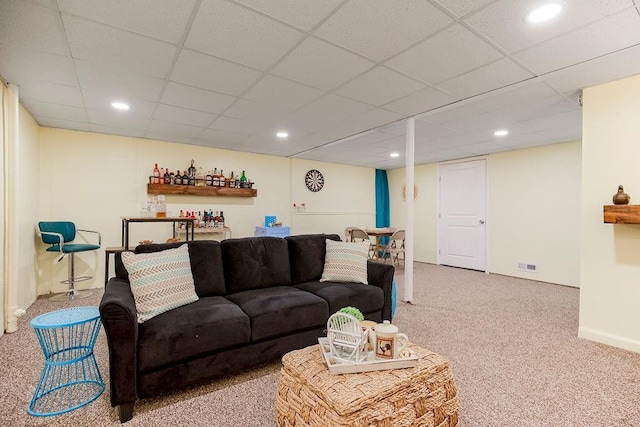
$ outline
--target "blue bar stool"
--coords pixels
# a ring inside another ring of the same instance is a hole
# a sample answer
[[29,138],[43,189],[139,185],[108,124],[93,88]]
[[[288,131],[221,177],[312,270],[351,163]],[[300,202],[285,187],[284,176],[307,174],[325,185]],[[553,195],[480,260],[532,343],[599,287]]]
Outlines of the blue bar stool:
[[101,325],[101,321],[98,307],[74,307],[51,312],[35,317],[31,322],[44,354],[45,364],[33,396],[26,411],[33,416],[53,416],[74,410],[91,402],[101,395],[105,387],[94,356],[94,347]]

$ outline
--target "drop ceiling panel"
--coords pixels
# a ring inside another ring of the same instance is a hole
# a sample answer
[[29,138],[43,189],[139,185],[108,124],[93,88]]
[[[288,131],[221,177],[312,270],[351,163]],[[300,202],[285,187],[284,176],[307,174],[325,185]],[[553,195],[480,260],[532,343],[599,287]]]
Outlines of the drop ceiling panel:
[[491,64],[436,85],[437,88],[460,98],[465,98],[491,91],[518,82],[531,78],[534,76],[507,58],[505,58]]
[[638,45],[600,57],[563,69],[548,74],[544,76],[544,80],[554,87],[561,93],[567,93],[581,90],[583,88],[593,86],[608,81],[612,81],[640,73],[640,45]]
[[83,90],[84,101],[86,108],[96,110],[104,110],[116,113],[116,116],[126,117],[130,115],[148,118],[151,118],[156,107],[155,103],[148,101],[141,100],[141,99],[131,102],[129,111],[122,111],[114,110],[111,106],[112,101],[122,101],[122,99],[116,98],[114,100],[114,93],[89,90]]
[[37,101],[29,101],[28,107],[29,111],[37,117],[40,118],[59,119],[78,122],[87,122],[87,113],[84,108],[53,103]]
[[53,103],[57,103],[77,107],[84,107],[83,98],[79,88],[75,86],[70,86],[40,81],[37,81],[19,89],[19,97],[23,100],[33,100]]
[[422,0],[351,0],[333,15],[315,31],[316,35],[360,54],[375,61],[382,61],[389,58],[441,29],[453,21],[452,19],[432,5]]
[[520,52],[513,56],[519,60],[539,74],[543,74],[587,60],[611,52],[629,47],[640,43],[640,16],[636,9],[628,9],[622,12],[608,17],[597,22]]
[[73,86],[78,84],[73,62],[71,58],[65,56],[49,53],[33,51],[6,44],[0,43],[0,75],[8,82],[23,86],[42,81]]
[[196,0],[153,0],[153,5],[147,2],[137,1],[73,0],[58,0],[58,5],[61,11],[112,26],[174,44],[178,43],[183,34]]
[[92,131],[90,123],[84,122],[70,121],[61,119],[43,118],[37,123],[41,126],[55,128],[66,129],[70,129],[80,131]]
[[152,120],[148,129],[145,133],[145,138],[166,140],[171,141],[186,142],[200,135],[205,129],[200,127],[189,126],[156,120]]
[[425,87],[425,85],[402,75],[385,67],[378,66],[353,80],[336,90],[336,93],[372,105],[379,106],[401,98]]
[[375,65],[369,61],[323,41],[310,37],[284,58],[271,72],[276,75],[283,77],[324,90],[330,90],[344,83]]
[[214,114],[198,111],[186,109],[164,104],[159,104],[153,116],[153,118],[161,121],[205,128],[209,126],[217,116]]
[[262,124],[266,124],[275,122],[285,116],[288,113],[275,107],[269,106],[252,101],[243,99],[240,99],[225,111],[225,115],[231,117]]
[[[281,121],[283,125],[293,125],[304,133],[327,129],[331,129],[334,124],[372,109],[371,106],[357,101],[348,99],[334,94],[329,94],[322,97],[308,105],[298,110]],[[328,123],[332,125],[327,127]]]
[[124,72],[115,67],[99,66],[82,61],[76,59],[75,64],[79,82],[83,89],[98,90],[105,93],[109,93],[113,94],[113,98],[119,98],[123,101],[130,102],[135,99],[141,99],[149,101],[156,101],[160,98],[165,82],[163,79]]
[[90,123],[107,127],[129,129],[140,131],[140,130],[144,131],[148,126],[150,122],[150,114],[138,114],[130,112],[126,112],[113,110],[100,110],[86,109]]
[[433,88],[427,87],[398,100],[394,101],[383,106],[383,108],[407,116],[411,116],[431,110],[451,103],[458,99]]
[[538,81],[528,84],[490,96],[484,98],[473,102],[473,104],[487,111],[494,111],[504,109],[514,105],[526,104],[535,101],[545,98],[554,96],[558,93],[543,82]]
[[169,82],[162,96],[161,102],[166,104],[193,109],[206,112],[218,114],[227,109],[237,98],[235,97],[206,90],[192,87],[173,82]]
[[212,129],[205,129],[201,134],[193,139],[191,143],[214,147],[226,148],[231,147],[240,142],[247,139],[247,135],[243,135]]
[[576,29],[610,14],[620,11],[630,6],[630,0],[564,0],[565,9],[553,21],[537,25],[529,23],[525,20],[526,14],[537,4],[529,0],[499,0],[465,19],[465,22],[489,38],[508,52],[513,53]]
[[525,128],[535,130],[543,130],[556,129],[569,126],[574,128],[582,125],[582,110],[575,110],[559,114],[545,116],[526,121],[519,122],[519,125]]
[[259,123],[225,116],[220,116],[208,127],[211,129],[244,135],[251,135],[257,132],[266,129],[264,128],[270,126]]
[[415,120],[415,134],[416,138],[420,138],[421,140],[430,141],[438,140],[446,138],[451,138],[456,137],[462,135],[462,132],[445,126],[436,125],[428,122],[424,120]]
[[455,25],[409,49],[386,63],[387,66],[405,73],[428,84],[434,84],[460,75],[500,59],[503,55],[497,50],[461,25]]
[[136,137],[143,138],[145,131],[144,129],[124,127],[118,126],[109,126],[96,123],[90,123],[91,131],[96,133],[100,133],[110,135],[118,135],[130,137]]
[[264,104],[276,107],[283,110],[294,110],[303,106],[309,103],[324,93],[323,91],[304,85],[271,75],[267,75],[262,79],[246,93],[242,96],[244,98]]
[[65,42],[58,13],[54,10],[21,0],[2,0],[0,4],[0,43],[7,43],[24,48],[63,55],[70,55]]
[[175,66],[171,79],[176,82],[229,95],[238,95],[247,90],[260,77],[261,73],[252,69],[226,61],[196,52],[188,50],[183,50],[180,55]]
[[515,122],[525,121],[556,114],[560,114],[571,111],[578,111],[580,106],[568,100],[564,97],[559,95],[554,96],[517,104],[494,112]]
[[298,42],[302,38],[302,33],[271,19],[240,6],[223,0],[210,0],[201,4],[184,46],[234,62],[262,70],[269,68]]
[[298,0],[294,1],[286,0],[236,0],[239,2],[255,10],[259,11],[279,20],[286,22],[303,30],[309,31],[323,20],[334,8],[340,4],[344,0],[325,0],[321,1],[315,0]]
[[123,70],[134,73],[157,77],[165,77],[176,53],[176,48],[170,44],[90,21],[72,16],[62,14],[66,34],[73,57],[102,66],[116,66]]
[[[477,116],[486,112],[486,110],[474,104],[464,104],[457,106],[453,106],[444,110],[426,115],[419,119],[428,123],[447,126],[454,127],[456,122],[461,121],[471,116]],[[402,134],[404,134],[404,127],[400,128]]]
[[461,17],[470,13],[487,4],[492,2],[494,0],[432,0],[432,2],[438,4],[442,7],[445,8],[459,17]]

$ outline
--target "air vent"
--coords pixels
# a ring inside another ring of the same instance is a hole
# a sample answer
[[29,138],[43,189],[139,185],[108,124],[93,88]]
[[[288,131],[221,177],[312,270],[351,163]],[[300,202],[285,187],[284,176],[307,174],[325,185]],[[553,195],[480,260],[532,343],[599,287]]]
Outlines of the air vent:
[[525,262],[518,262],[518,270],[526,271],[531,272],[535,272],[537,271],[537,267],[536,264],[527,263]]

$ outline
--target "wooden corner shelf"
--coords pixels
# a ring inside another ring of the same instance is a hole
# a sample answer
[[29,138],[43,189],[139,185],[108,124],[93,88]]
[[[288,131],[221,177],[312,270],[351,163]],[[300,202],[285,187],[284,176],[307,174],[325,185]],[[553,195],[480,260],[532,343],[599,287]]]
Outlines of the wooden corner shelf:
[[640,205],[604,205],[603,209],[604,219],[604,223],[623,224],[640,224]]
[[165,184],[147,184],[147,194],[156,195],[185,195],[225,197],[257,197],[257,189],[249,188],[214,187],[208,186],[169,185]]

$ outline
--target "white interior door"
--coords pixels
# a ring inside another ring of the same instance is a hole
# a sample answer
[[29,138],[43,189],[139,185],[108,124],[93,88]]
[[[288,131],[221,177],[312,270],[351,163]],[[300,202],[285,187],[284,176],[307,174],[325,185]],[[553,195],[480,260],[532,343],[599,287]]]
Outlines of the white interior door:
[[483,271],[486,269],[486,229],[485,225],[486,201],[486,160],[475,160],[466,162],[441,165],[439,170],[438,262],[440,264]]

